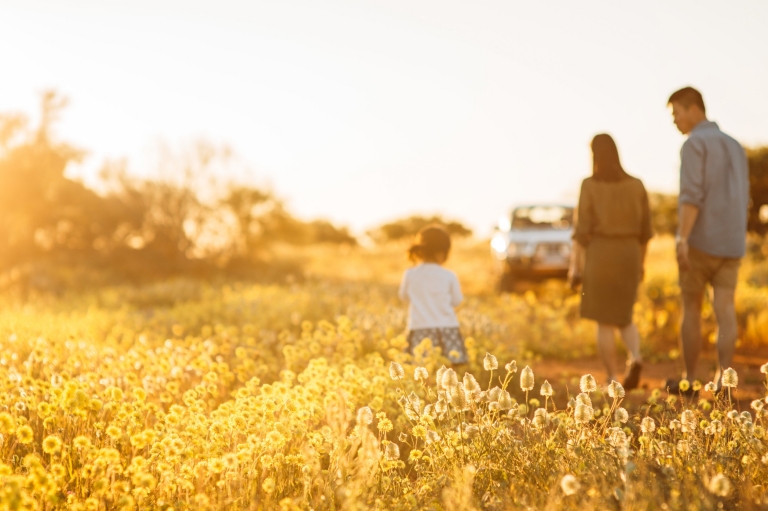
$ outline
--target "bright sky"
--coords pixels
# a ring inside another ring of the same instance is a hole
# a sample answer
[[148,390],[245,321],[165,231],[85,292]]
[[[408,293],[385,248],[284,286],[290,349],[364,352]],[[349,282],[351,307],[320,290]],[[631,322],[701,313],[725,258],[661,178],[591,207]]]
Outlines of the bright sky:
[[625,168],[653,190],[676,191],[680,136],[664,105],[671,91],[690,84],[702,90],[710,118],[744,144],[768,143],[768,2],[757,0],[735,2],[654,0],[642,2],[589,1],[291,0],[196,1],[178,0],[84,1],[0,0],[0,111],[36,112],[40,90],[53,87],[72,100],[58,129],[60,137],[90,151],[88,159],[71,173],[91,182],[105,159],[128,158],[131,171],[145,174],[158,140],[179,146],[199,138],[229,144],[252,169],[257,182],[269,182],[299,216],[327,218],[360,230],[406,214],[438,212],[465,221],[485,234],[500,215],[519,202],[575,200],[580,180],[590,172],[589,140],[598,132],[610,132],[617,141]]

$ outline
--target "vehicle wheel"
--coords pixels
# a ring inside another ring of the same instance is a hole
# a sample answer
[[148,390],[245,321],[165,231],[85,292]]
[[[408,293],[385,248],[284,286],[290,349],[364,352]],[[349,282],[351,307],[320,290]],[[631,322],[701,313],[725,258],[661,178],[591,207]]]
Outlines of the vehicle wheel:
[[507,268],[502,274],[499,279],[498,288],[499,293],[509,293],[513,291],[514,286],[516,279],[515,274]]

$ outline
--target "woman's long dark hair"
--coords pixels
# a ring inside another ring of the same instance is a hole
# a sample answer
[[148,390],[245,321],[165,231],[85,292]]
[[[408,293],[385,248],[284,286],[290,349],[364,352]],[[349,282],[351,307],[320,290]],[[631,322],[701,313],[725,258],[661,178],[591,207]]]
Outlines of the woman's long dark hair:
[[598,134],[593,139],[591,143],[591,147],[593,155],[593,177],[598,180],[613,182],[622,180],[629,177],[621,165],[617,147],[612,137],[607,134]]

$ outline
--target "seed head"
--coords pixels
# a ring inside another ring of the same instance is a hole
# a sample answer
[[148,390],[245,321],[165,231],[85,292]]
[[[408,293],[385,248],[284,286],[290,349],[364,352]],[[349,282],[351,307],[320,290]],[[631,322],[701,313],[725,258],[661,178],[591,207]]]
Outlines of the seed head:
[[498,367],[498,363],[497,358],[493,355],[487,352],[483,362],[484,370],[489,371],[496,370]]
[[464,387],[467,391],[472,392],[477,391],[475,390],[480,390],[480,386],[477,381],[473,375],[469,373],[465,373],[463,380]]
[[687,431],[691,432],[695,430],[697,425],[697,421],[695,415],[693,411],[689,409],[682,412],[681,417],[681,422],[685,432],[687,429]]
[[762,400],[758,399],[757,400],[753,400],[751,403],[751,408],[757,412],[759,417],[759,415],[760,411],[764,408],[764,403]]
[[500,409],[504,410],[508,410],[512,407],[513,403],[512,399],[509,393],[505,390],[503,390],[500,395],[498,399],[498,404]]
[[687,392],[690,388],[690,382],[686,379],[681,379],[679,383],[679,389],[683,392]]
[[566,474],[561,480],[560,485],[563,492],[566,496],[572,495],[578,492],[580,488],[580,485],[576,477],[570,474]]
[[609,434],[608,439],[611,444],[615,447],[620,447],[626,445],[627,441],[627,437],[625,432],[621,428],[615,427],[609,429]]
[[722,497],[726,497],[731,493],[732,485],[729,479],[721,473],[719,473],[710,480],[708,487],[709,491],[713,494]]
[[608,393],[609,397],[616,399],[620,399],[625,397],[625,391],[622,385],[618,382],[614,380],[608,386]]
[[716,392],[717,388],[716,384],[713,382],[709,382],[704,386],[704,390],[712,393]]
[[760,368],[760,372],[764,374],[768,374],[768,363],[764,363]]
[[457,410],[461,411],[465,411],[469,409],[468,400],[464,389],[462,384],[457,384],[454,388],[451,393],[451,403]]
[[487,396],[489,401],[492,402],[498,402],[498,400],[501,394],[501,390],[502,389],[497,386],[494,387],[488,391]]
[[594,417],[594,412],[593,408],[589,405],[579,402],[577,402],[574,414],[574,418],[577,423],[586,423],[591,421]]
[[[505,368],[508,373],[515,373],[517,370],[517,365],[515,360],[512,361],[505,365]],[[765,365],[768,366],[768,364]]]
[[553,390],[551,384],[550,385],[546,379],[545,381],[542,385],[540,391],[540,395],[546,397],[551,397],[553,394]]
[[595,378],[590,374],[586,374],[581,377],[580,384],[580,388],[582,392],[587,393],[593,392],[596,390],[597,386]]
[[629,417],[628,414],[627,410],[622,407],[618,407],[615,411],[614,413],[614,417],[616,421],[621,423],[625,423],[627,422]]
[[368,425],[372,423],[373,419],[373,415],[372,411],[369,406],[364,406],[359,409],[357,413],[357,423],[360,425]]
[[437,432],[432,430],[428,430],[426,436],[426,441],[427,445],[429,445],[439,441],[440,440],[440,436]]
[[438,390],[442,390],[443,388],[443,384],[442,379],[444,374],[447,369],[444,365],[437,370],[436,375],[436,385]]
[[732,368],[728,368],[723,372],[722,379],[722,385],[726,387],[731,387],[735,388],[738,384],[738,376],[736,371]]
[[587,393],[579,393],[581,394],[577,395],[576,400],[577,404],[579,403],[584,404],[588,406],[592,406],[591,400],[588,395]]
[[391,379],[396,381],[404,379],[404,370],[401,364],[393,361],[390,365],[389,370],[390,375]]
[[479,428],[477,426],[473,425],[467,425],[465,422],[462,427],[463,428],[463,432],[467,435],[468,438],[473,438],[477,436],[480,432]]
[[407,397],[404,404],[406,415],[409,419],[414,420],[418,420],[421,409],[421,404],[420,399],[412,391]]
[[532,422],[535,427],[540,428],[544,427],[547,423],[549,419],[547,411],[543,408],[538,408],[534,413],[534,417]]
[[521,389],[525,391],[529,391],[533,389],[534,385],[534,374],[532,370],[529,366],[526,366],[521,373],[520,381]]
[[417,367],[414,371],[414,380],[419,381],[426,381],[428,377],[428,372],[426,368],[424,367]]
[[458,384],[458,380],[456,372],[450,368],[444,371],[442,375],[442,383],[443,387],[452,391]]
[[385,457],[390,460],[394,460],[399,459],[400,455],[400,451],[398,445],[394,443],[388,443],[385,449]]
[[649,417],[645,417],[641,422],[641,428],[642,432],[648,434],[654,432],[656,428],[655,422],[653,418]]

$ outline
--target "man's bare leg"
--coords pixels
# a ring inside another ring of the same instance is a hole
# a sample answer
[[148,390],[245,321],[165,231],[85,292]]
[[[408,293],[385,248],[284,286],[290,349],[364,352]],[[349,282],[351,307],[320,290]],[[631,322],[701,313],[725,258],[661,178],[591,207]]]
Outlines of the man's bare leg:
[[683,315],[681,329],[681,350],[682,348],[685,367],[684,378],[692,381],[696,376],[697,365],[700,353],[702,340],[701,335],[701,311],[703,299],[703,292],[697,293],[693,293],[683,292]]
[[597,333],[597,337],[598,351],[607,371],[607,379],[610,381],[616,379],[616,359],[615,340],[614,333],[616,328],[612,325],[598,324]]
[[720,388],[720,381],[722,370],[731,366],[738,334],[738,330],[734,299],[735,289],[726,287],[714,287],[713,307],[718,325],[717,336],[718,365],[714,381]]

